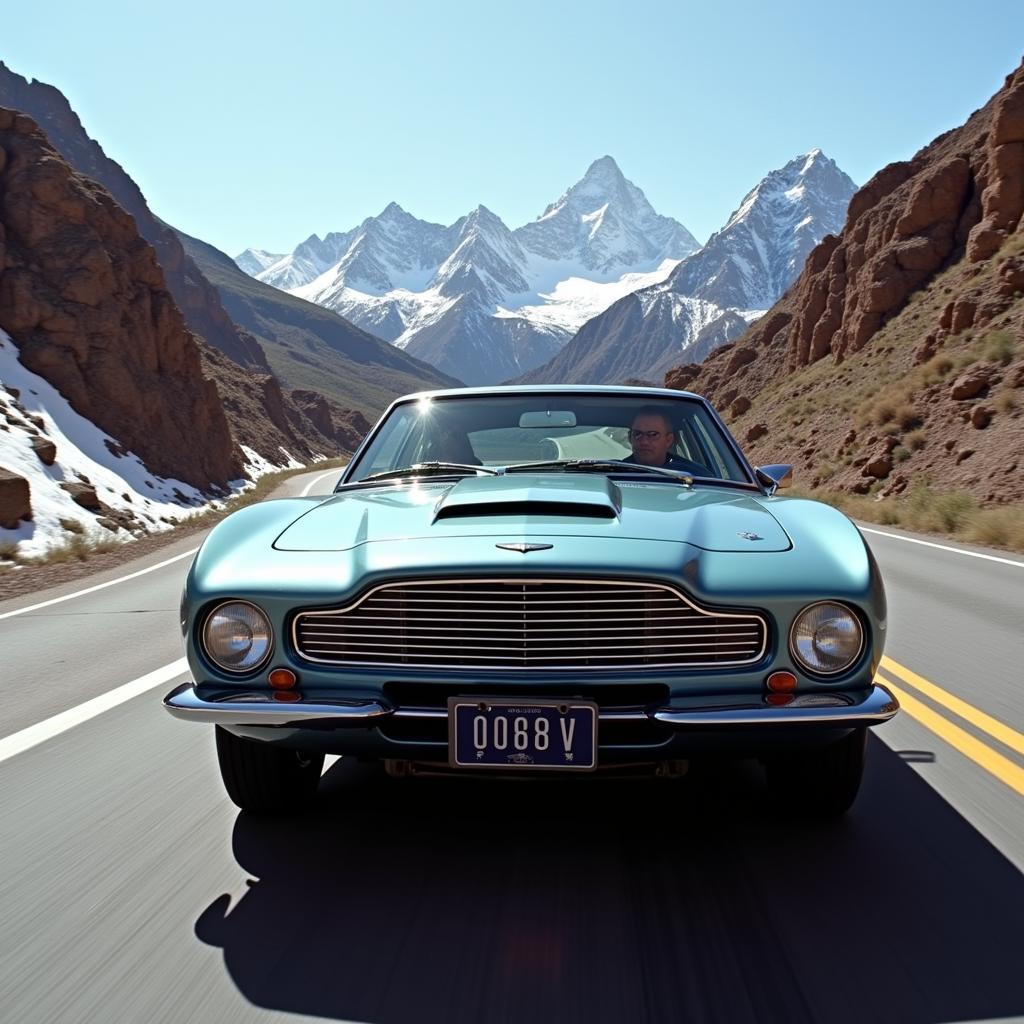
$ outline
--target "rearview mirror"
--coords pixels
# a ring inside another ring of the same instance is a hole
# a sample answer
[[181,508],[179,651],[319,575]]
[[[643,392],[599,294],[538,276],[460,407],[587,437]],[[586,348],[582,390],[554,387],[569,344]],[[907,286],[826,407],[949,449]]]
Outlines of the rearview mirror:
[[527,428],[575,427],[577,423],[575,412],[569,410],[535,410],[522,413],[519,419],[519,428]]

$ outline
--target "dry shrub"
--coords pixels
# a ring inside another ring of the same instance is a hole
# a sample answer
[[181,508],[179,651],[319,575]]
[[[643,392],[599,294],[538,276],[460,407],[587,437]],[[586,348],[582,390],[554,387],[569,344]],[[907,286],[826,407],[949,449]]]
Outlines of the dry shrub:
[[995,330],[988,333],[982,340],[981,354],[986,361],[1006,366],[1015,358],[1018,347],[1018,340],[1012,332],[1005,330]]
[[59,564],[77,560],[86,561],[91,557],[120,547],[122,542],[116,539],[113,535],[86,534],[73,534],[68,539],[39,555],[20,559],[24,565],[38,565]]
[[923,428],[919,428],[908,433],[904,436],[903,441],[904,445],[912,452],[919,451],[925,447],[927,442],[927,432]]
[[911,529],[955,534],[968,522],[977,510],[977,500],[971,495],[963,491],[935,492],[926,481],[919,481],[912,486],[905,500],[904,525]]
[[1017,407],[1017,399],[1012,389],[1008,388],[1004,388],[997,393],[994,400],[995,407],[998,412],[1007,413],[1014,411]]
[[902,430],[908,430],[921,425],[922,419],[916,408],[912,405],[908,403],[899,406],[894,413],[892,419]]
[[977,542],[1024,552],[1024,509],[1018,506],[980,509],[974,516],[966,532],[967,538]]
[[870,413],[870,420],[880,427],[891,422],[892,422],[898,408],[897,404],[894,400],[887,398],[881,398],[873,406]]
[[923,364],[918,370],[921,381],[926,385],[931,385],[939,383],[946,379],[956,366],[954,359],[945,353],[939,353]]

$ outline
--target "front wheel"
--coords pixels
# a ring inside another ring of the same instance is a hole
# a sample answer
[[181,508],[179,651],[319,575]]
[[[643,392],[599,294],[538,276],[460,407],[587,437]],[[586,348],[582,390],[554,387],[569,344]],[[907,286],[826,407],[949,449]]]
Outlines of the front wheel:
[[839,816],[847,811],[856,797],[862,780],[866,749],[867,729],[856,729],[841,739],[823,746],[791,752],[766,759],[765,763],[769,792],[774,803],[783,811],[801,816],[822,818]]
[[262,742],[238,737],[218,725],[215,729],[218,759],[224,785],[231,800],[241,809],[261,813],[277,813],[294,811],[310,800],[316,789],[323,767],[324,755],[288,749]]

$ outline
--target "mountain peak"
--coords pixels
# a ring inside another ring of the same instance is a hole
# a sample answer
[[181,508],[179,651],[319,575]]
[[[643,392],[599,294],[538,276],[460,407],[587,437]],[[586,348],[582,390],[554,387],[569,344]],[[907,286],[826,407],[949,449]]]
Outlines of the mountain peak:
[[393,201],[386,206],[375,220],[389,222],[405,220],[411,216],[397,202]]
[[607,177],[612,176],[619,179],[623,178],[622,172],[614,158],[609,155],[604,155],[591,163],[584,175],[583,180],[594,177]]
[[543,258],[560,261],[576,261],[585,270],[597,272],[602,278],[621,274],[625,269],[651,271],[666,259],[681,259],[700,248],[693,236],[677,221],[657,214],[640,189],[626,178],[612,156],[604,155],[591,163],[583,177],[567,190],[534,221],[516,230],[515,235],[526,249]]

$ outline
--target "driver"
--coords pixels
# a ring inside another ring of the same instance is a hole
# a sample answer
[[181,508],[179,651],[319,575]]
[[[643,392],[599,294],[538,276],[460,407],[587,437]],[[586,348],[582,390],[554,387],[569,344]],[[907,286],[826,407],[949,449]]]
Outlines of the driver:
[[632,454],[624,462],[667,468],[683,472],[707,474],[706,468],[679,456],[672,450],[675,445],[676,437],[669,414],[655,406],[646,406],[637,411],[632,421],[628,436],[632,446]]

